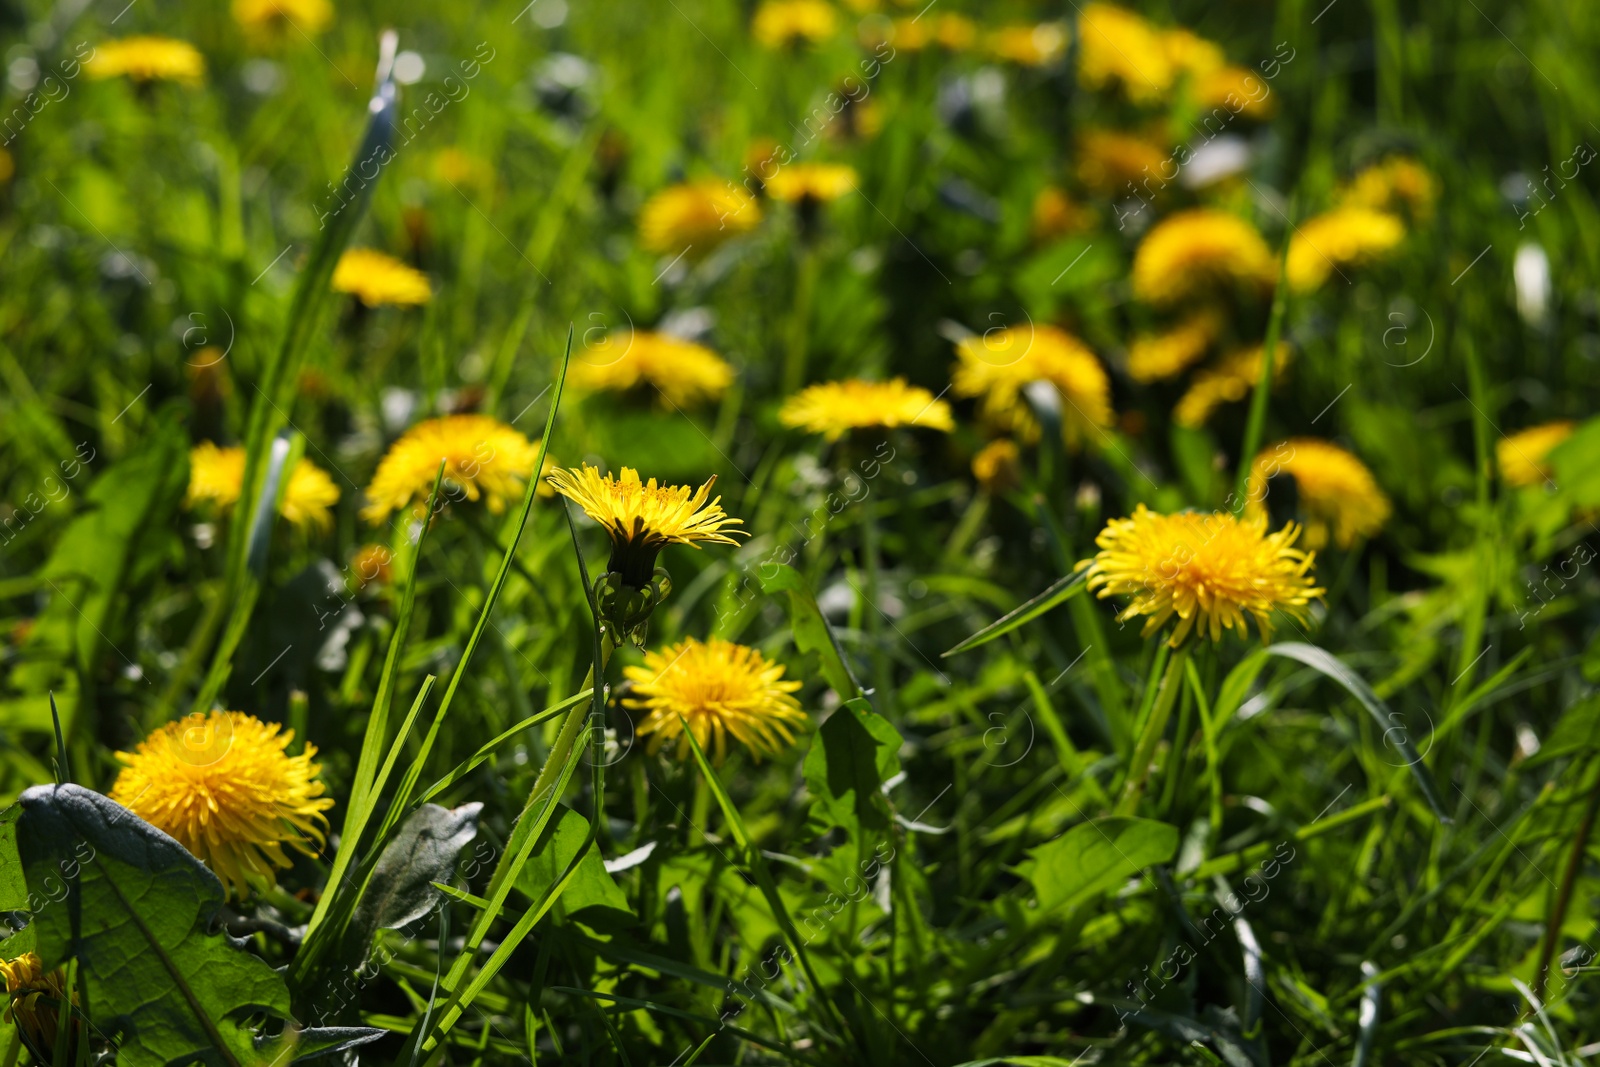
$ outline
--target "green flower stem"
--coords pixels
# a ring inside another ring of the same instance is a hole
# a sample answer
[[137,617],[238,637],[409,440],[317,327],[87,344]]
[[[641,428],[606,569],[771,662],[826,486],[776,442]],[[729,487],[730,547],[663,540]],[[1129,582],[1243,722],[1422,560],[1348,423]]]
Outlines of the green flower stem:
[[865,619],[871,642],[876,702],[880,714],[891,715],[894,707],[891,667],[885,645],[883,630],[884,615],[880,606],[879,533],[875,503],[870,490],[862,501],[863,565],[865,584],[865,596],[868,601]]
[[799,391],[805,380],[808,342],[808,332],[818,267],[816,254],[809,244],[802,243],[799,253],[793,310],[784,362],[783,390],[785,397]]
[[1193,643],[1185,641],[1168,659],[1156,700],[1134,751],[1122,797],[1118,805],[1117,814],[1131,814],[1135,809],[1148,776],[1150,763],[1160,739],[1164,733],[1183,680],[1184,667],[1188,660]]

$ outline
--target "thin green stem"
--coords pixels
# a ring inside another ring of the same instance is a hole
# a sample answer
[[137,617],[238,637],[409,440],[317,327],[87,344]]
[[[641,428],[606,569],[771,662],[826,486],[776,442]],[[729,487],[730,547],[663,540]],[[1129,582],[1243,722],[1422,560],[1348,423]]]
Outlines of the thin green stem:
[[1129,814],[1135,810],[1147,779],[1155,750],[1164,732],[1183,681],[1184,666],[1190,655],[1191,643],[1187,642],[1172,652],[1167,662],[1154,705],[1135,748],[1123,794],[1118,806],[1118,814]]

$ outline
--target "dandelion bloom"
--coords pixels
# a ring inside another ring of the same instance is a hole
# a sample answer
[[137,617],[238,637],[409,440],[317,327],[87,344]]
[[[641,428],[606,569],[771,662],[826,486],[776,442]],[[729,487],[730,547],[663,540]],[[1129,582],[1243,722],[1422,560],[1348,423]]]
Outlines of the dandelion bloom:
[[1003,27],[992,32],[988,41],[989,53],[996,57],[1023,66],[1041,68],[1053,65],[1065,54],[1069,37],[1064,26],[1056,21],[1034,25],[1022,25]]
[[201,53],[187,42],[158,36],[135,36],[99,44],[83,66],[92,79],[108,79],[124,75],[137,82],[164,80],[197,85],[203,78],[205,66]]
[[353,294],[367,307],[387,305],[421,305],[431,300],[432,292],[427,275],[392,257],[372,249],[352,248],[343,253],[334,270],[331,283],[334,291]]
[[450,146],[442,149],[433,156],[431,168],[432,176],[438,181],[447,185],[485,188],[493,184],[494,170],[488,162],[457,147]]
[[1338,266],[1359,263],[1376,257],[1398,245],[1404,236],[1404,228],[1399,217],[1359,206],[1344,206],[1310,219],[1298,227],[1290,242],[1286,269],[1289,283],[1295,291],[1308,292],[1320,286]]
[[803,201],[824,202],[835,200],[857,188],[857,172],[849,165],[812,163],[797,163],[782,168],[765,181],[767,193],[775,200],[786,202],[799,202]]
[[821,0],[766,0],[755,13],[752,23],[752,35],[758,43],[769,48],[780,48],[791,44],[820,42],[832,36],[837,26],[837,12],[831,5]]
[[1079,82],[1085,89],[1096,89],[1121,84],[1130,100],[1148,103],[1161,99],[1172,86],[1177,74],[1161,32],[1137,14],[1112,4],[1096,2],[1087,4],[1081,9],[1079,21]]
[[971,19],[955,13],[945,12],[934,21],[933,38],[942,48],[954,52],[965,51],[973,47],[978,37],[978,28]]
[[656,389],[667,403],[676,408],[685,408],[720,399],[734,379],[734,369],[706,346],[665,334],[647,331],[633,331],[614,338],[608,336],[602,345],[588,347],[571,368],[569,380],[575,388],[590,391],[606,390],[624,392],[646,383]]
[[1147,182],[1153,178],[1165,185],[1161,173],[1172,160],[1172,155],[1159,140],[1115,130],[1085,130],[1078,140],[1077,159],[1077,175],[1081,183],[1092,191],[1108,194],[1124,192],[1130,183]]
[[699,487],[659,485],[654,477],[644,484],[635,468],[623,467],[619,477],[604,475],[597,469],[586,465],[581,469],[556,469],[547,478],[553,489],[577,503],[590,517],[606,529],[613,545],[607,571],[621,574],[625,585],[638,589],[649,585],[659,551],[667,544],[683,544],[698,547],[699,542],[738,544],[729,534],[748,534],[727,528],[743,521],[726,515],[718,497],[710,498],[715,476]]
[[989,443],[974,456],[971,465],[974,476],[984,491],[993,494],[1009,491],[1020,484],[1020,453],[1017,445],[1011,439],[999,439]]
[[327,27],[333,18],[333,9],[328,0],[233,0],[232,13],[236,22],[248,32],[259,37],[270,38],[286,38],[291,30],[309,35],[318,33]]
[[208,716],[193,715],[155,730],[133,751],[115,753],[123,767],[109,796],[176,840],[216,873],[231,897],[242,900],[251,889],[266,890],[276,882],[276,870],[292,866],[283,849],[285,844],[309,856],[317,856],[326,840],[327,820],[323,813],[335,803],[324,795],[313,745],[295,757],[286,752],[294,733],[241,712],[215,711]]
[[1031,214],[1030,231],[1034,241],[1047,242],[1087,228],[1092,221],[1087,212],[1075,203],[1061,188],[1052,185],[1042,188],[1035,197]]
[[[1242,400],[1252,391],[1261,374],[1264,345],[1229,354],[1214,367],[1207,368],[1196,374],[1189,389],[1174,408],[1173,418],[1179,425],[1194,428],[1204,425],[1217,408],[1226,403]],[[1280,342],[1273,366],[1275,382],[1289,360],[1290,348],[1286,342]]]
[[1022,392],[1030,382],[1044,381],[1054,385],[1062,401],[1062,437],[1073,447],[1113,423],[1109,377],[1092,352],[1079,340],[1054,326],[1042,325],[991,331],[966,338],[957,345],[958,362],[952,373],[952,388],[957,396],[981,398],[979,411],[990,424],[1018,434],[1028,441],[1037,441],[1040,431],[1037,419]]
[[[59,968],[46,972],[40,957],[32,952],[26,952],[9,961],[0,960],[0,974],[4,979],[9,1002],[4,1015],[6,1021],[15,1023],[24,1040],[39,1062],[48,1063],[54,1060],[54,1048],[59,1030],[59,1005],[67,1002],[68,996],[63,971]],[[78,1025],[75,1019],[72,1030],[76,1033]],[[74,993],[72,1000],[75,1006],[78,1000]]]
[[1550,452],[1574,433],[1575,425],[1572,421],[1556,421],[1529,428],[1502,438],[1496,445],[1497,461],[1502,480],[1510,487],[1521,487],[1534,485],[1549,479],[1552,472],[1546,458]]
[[874,382],[857,379],[814,384],[787,399],[780,412],[780,420],[784,425],[823,435],[830,441],[837,440],[853,429],[888,428],[913,425],[948,432],[954,428],[949,406],[926,389],[910,385],[901,377],[885,382]]
[[1140,504],[1131,518],[1112,519],[1095,539],[1100,551],[1090,560],[1081,561],[1076,569],[1087,572],[1087,586],[1101,598],[1119,594],[1133,599],[1118,616],[1118,622],[1148,615],[1142,634],[1150,637],[1175,616],[1180,619],[1168,642],[1176,648],[1192,633],[1218,641],[1226,628],[1247,634],[1246,612],[1253,617],[1264,643],[1271,635],[1274,610],[1304,623],[1310,601],[1323,595],[1310,574],[1315,554],[1292,547],[1300,530],[1292,523],[1269,535],[1264,516],[1241,520],[1227,513],[1157,514]]
[[419,516],[426,508],[440,465],[444,461],[444,482],[451,495],[463,495],[472,502],[483,498],[491,514],[502,514],[508,501],[520,496],[537,460],[538,447],[520,432],[492,417],[479,414],[448,415],[417,423],[396,440],[381,460],[366,493],[368,503],[361,513],[368,523],[377,524],[409,504]]
[[1393,156],[1378,163],[1365,167],[1341,189],[1340,200],[1343,204],[1364,207],[1379,211],[1392,211],[1404,204],[1415,219],[1425,219],[1431,216],[1438,193],[1438,182],[1430,172],[1414,159],[1404,156]]
[[[190,451],[190,478],[184,503],[187,509],[209,504],[224,512],[232,511],[242,492],[246,457],[244,449],[236,446],[220,447],[211,442],[202,442]],[[300,529],[327,532],[332,526],[331,509],[340,498],[340,491],[327,472],[303,457],[290,472],[279,503],[279,513]]]
[[1227,65],[1196,78],[1193,89],[1194,101],[1203,108],[1225,108],[1256,120],[1263,120],[1270,117],[1275,109],[1266,81],[1251,68]]
[[388,584],[392,577],[393,552],[386,545],[378,544],[365,544],[351,558],[349,583],[353,589],[359,590],[370,584]]
[[1245,283],[1260,286],[1270,285],[1275,275],[1273,257],[1264,239],[1246,219],[1217,209],[1199,208],[1175,213],[1153,226],[1137,248],[1132,269],[1132,285],[1139,299],[1158,305],[1174,303],[1219,282]]
[[1340,447],[1316,438],[1292,438],[1262,451],[1253,461],[1249,483],[1250,515],[1264,514],[1269,478],[1281,472],[1293,476],[1305,525],[1305,546],[1319,550],[1331,540],[1341,548],[1349,548],[1359,539],[1370,538],[1382,528],[1393,510],[1390,501],[1378,485],[1370,470],[1355,456]]
[[651,735],[651,753],[676,738],[679,759],[689,754],[689,744],[682,727],[685,722],[699,747],[719,763],[725,758],[728,735],[743,744],[757,760],[795,742],[789,723],[804,723],[807,717],[792,694],[803,687],[801,681],[783,680],[784,666],[767,661],[758,650],[716,638],[704,642],[691,638],[645,655],[645,664],[624,669],[630,684],[629,695],[622,701],[627,708],[649,712],[637,726],[638,735]]
[[1213,310],[1203,310],[1189,317],[1168,331],[1137,336],[1129,347],[1127,371],[1134,380],[1145,383],[1168,379],[1176,376],[1201,359],[1222,328],[1221,316]]
[[1160,32],[1160,43],[1166,57],[1174,70],[1198,78],[1214,73],[1226,65],[1225,55],[1220,46],[1184,28],[1176,28]]
[[689,250],[695,257],[706,254],[730,238],[753,230],[761,220],[761,210],[757,202],[737,185],[716,179],[708,179],[672,186],[655,194],[643,207],[638,222],[640,243],[649,252],[664,255],[677,255]]

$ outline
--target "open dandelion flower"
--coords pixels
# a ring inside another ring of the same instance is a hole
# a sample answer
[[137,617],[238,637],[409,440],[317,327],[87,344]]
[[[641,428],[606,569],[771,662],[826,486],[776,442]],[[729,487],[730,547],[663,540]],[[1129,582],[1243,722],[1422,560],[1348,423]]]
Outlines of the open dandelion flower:
[[849,165],[813,163],[796,163],[782,168],[765,181],[766,192],[775,200],[786,202],[825,202],[836,200],[857,187],[857,172]]
[[387,585],[392,579],[393,552],[386,545],[378,544],[365,544],[352,556],[349,568],[349,583],[353,591],[358,591],[371,584]]
[[99,44],[83,65],[90,78],[101,80],[125,76],[137,82],[170,81],[196,85],[203,79],[205,64],[201,53],[187,42],[158,36],[135,36]]
[[655,194],[643,207],[638,222],[640,243],[647,251],[662,255],[677,255],[687,252],[694,258],[705,255],[730,238],[752,231],[761,220],[761,211],[757,202],[737,185],[713,179],[672,186]]
[[[4,979],[9,1002],[4,1014],[5,1021],[15,1023],[29,1048],[41,1063],[54,1062],[54,1047],[58,1036],[60,1019],[58,1005],[67,1003],[68,995],[62,969],[45,971],[40,957],[32,952],[26,952],[11,960],[0,960],[0,974]],[[78,1025],[75,1019],[73,1027],[75,1033]],[[75,994],[71,1002],[78,1003]]]
[[[202,442],[190,452],[190,478],[184,504],[187,509],[211,504],[221,512],[230,512],[241,496],[246,457],[244,449],[236,446],[220,447],[210,442]],[[290,473],[279,502],[279,513],[300,529],[327,532],[332,526],[331,509],[340,498],[340,491],[327,472],[302,457]]]
[[1052,66],[1065,54],[1068,43],[1068,32],[1061,23],[1049,22],[1036,25],[1024,25],[1001,27],[989,35],[988,50],[994,57],[1024,66],[1038,68]]
[[1031,382],[1044,381],[1054,385],[1062,401],[1062,432],[1068,445],[1075,447],[1113,424],[1109,378],[1094,354],[1076,338],[1054,326],[1038,325],[991,331],[966,338],[957,345],[958,362],[952,373],[952,389],[958,397],[981,397],[979,413],[995,427],[1019,434],[1025,441],[1039,440],[1039,422],[1022,391]]
[[1438,193],[1438,182],[1430,172],[1414,159],[1404,156],[1392,156],[1379,163],[1363,168],[1340,192],[1340,202],[1346,205],[1363,207],[1378,211],[1391,212],[1403,205],[1409,209],[1414,219],[1425,219],[1431,216]]
[[133,752],[118,752],[115,757],[124,765],[109,796],[180,843],[218,875],[230,896],[240,900],[251,890],[266,890],[276,882],[276,870],[291,867],[283,845],[315,857],[325,842],[327,820],[323,813],[335,803],[324,795],[313,745],[296,757],[286,754],[294,733],[241,712],[219,711],[170,723],[152,732]]
[[1264,239],[1247,220],[1221,210],[1202,208],[1175,213],[1153,227],[1138,246],[1132,269],[1132,282],[1135,294],[1141,299],[1160,306],[1178,301],[1219,283],[1243,283],[1261,287],[1270,286],[1275,276],[1273,257]]
[[992,495],[1009,491],[1020,484],[1020,452],[1018,447],[1011,439],[999,439],[989,443],[974,456],[971,465],[974,476],[984,491]]
[[1078,24],[1079,50],[1078,84],[1089,90],[1122,85],[1130,101],[1148,103],[1161,99],[1173,83],[1177,74],[1161,32],[1137,14],[1112,4],[1096,2],[1083,5]]
[[1193,89],[1194,102],[1204,109],[1225,108],[1257,121],[1270,118],[1276,108],[1266,81],[1250,68],[1228,65],[1196,78]]
[[795,743],[789,724],[805,723],[807,717],[792,694],[802,688],[802,682],[783,679],[784,666],[769,662],[755,649],[714,638],[706,643],[689,637],[678,644],[645,654],[644,665],[629,667],[623,672],[630,683],[630,695],[622,701],[627,708],[649,712],[635,729],[640,736],[651,735],[651,753],[676,738],[678,758],[689,755],[689,745],[682,726],[686,722],[698,746],[720,764],[725,757],[728,735],[743,744],[755,758],[777,754],[783,746]]
[[[1196,374],[1190,386],[1173,410],[1174,421],[1183,426],[1197,428],[1205,424],[1221,404],[1242,400],[1250,394],[1260,377],[1264,345],[1227,355],[1220,363]],[[1280,342],[1273,366],[1273,379],[1275,383],[1281,380],[1281,372],[1287,364],[1291,350],[1286,342]]]
[[410,428],[387,450],[366,490],[367,504],[360,514],[371,524],[384,522],[390,514],[413,504],[413,513],[420,516],[426,508],[442,459],[445,465],[441,498],[465,496],[468,501],[483,499],[491,514],[502,514],[508,501],[519,498],[538,458],[538,446],[511,427],[488,415],[471,414],[446,416],[423,421]]
[[1198,35],[1187,29],[1179,27],[1160,32],[1160,42],[1166,56],[1174,71],[1200,78],[1222,69],[1226,64],[1225,54],[1219,45]]
[[604,390],[626,392],[644,383],[656,389],[666,403],[675,408],[688,408],[719,399],[734,380],[734,368],[707,347],[666,334],[647,331],[635,331],[607,339],[602,345],[587,347],[569,371],[569,380],[575,388],[586,391]]
[[1304,623],[1310,601],[1326,592],[1316,587],[1310,573],[1315,555],[1292,547],[1299,531],[1294,524],[1268,535],[1264,517],[1242,520],[1225,513],[1157,514],[1140,504],[1131,518],[1111,520],[1097,537],[1098,554],[1079,563],[1076,570],[1087,570],[1087,587],[1101,598],[1115,595],[1133,597],[1117,621],[1148,615],[1142,635],[1154,634],[1176,616],[1179,621],[1168,642],[1175,649],[1192,633],[1218,641],[1226,628],[1248,633],[1246,614],[1253,617],[1264,643],[1271,635],[1275,610]]
[[755,13],[751,28],[754,39],[764,47],[776,49],[795,44],[820,42],[832,36],[837,26],[837,12],[831,5],[821,0],[766,0]]
[[308,35],[319,33],[329,25],[333,17],[333,9],[328,0],[233,0],[232,13],[236,22],[249,33],[257,38],[276,40],[302,33]]
[[654,477],[643,483],[635,469],[624,467],[618,477],[603,474],[597,469],[586,465],[581,469],[556,469],[547,478],[553,489],[577,503],[588,515],[608,531],[613,547],[607,571],[620,574],[625,585],[638,589],[649,585],[658,553],[666,544],[684,544],[698,547],[699,542],[738,544],[729,534],[745,534],[728,528],[743,521],[726,515],[718,497],[710,498],[715,476],[696,489],[686,486],[659,485]]
[[1497,462],[1503,482],[1510,487],[1524,487],[1547,481],[1551,476],[1551,469],[1546,460],[1551,450],[1571,436],[1576,426],[1572,421],[1556,421],[1523,430],[1502,438],[1496,445]]
[[1376,257],[1398,245],[1404,236],[1404,228],[1399,217],[1359,206],[1345,206],[1310,219],[1298,227],[1290,243],[1286,268],[1289,283],[1294,290],[1304,293],[1316,289],[1340,266],[1360,263]]
[[1214,311],[1206,310],[1195,314],[1165,333],[1137,336],[1129,346],[1127,371],[1134,380],[1145,383],[1168,379],[1176,376],[1201,359],[1220,331],[1222,318]]
[[786,426],[824,435],[828,441],[837,440],[851,430],[916,426],[949,432],[954,428],[949,405],[924,388],[910,385],[901,377],[885,382],[873,382],[857,379],[815,384],[788,398],[780,411],[780,421]]
[[431,300],[432,292],[427,275],[392,257],[372,249],[352,248],[343,253],[335,268],[332,278],[332,288],[337,292],[353,294],[367,307],[389,305],[421,305]]
[[1305,519],[1305,547],[1319,550],[1331,540],[1345,550],[1359,539],[1369,538],[1379,532],[1392,512],[1391,502],[1379,487],[1370,470],[1354,455],[1328,442],[1313,438],[1292,438],[1262,451],[1253,461],[1248,488],[1250,516],[1266,515],[1267,480],[1281,472],[1294,477],[1300,509]]
[[1078,139],[1077,174],[1080,182],[1091,191],[1107,194],[1123,192],[1130,183],[1135,184],[1153,179],[1165,185],[1161,172],[1171,161],[1171,155],[1162,143],[1149,137],[1110,130],[1085,130]]
[[1051,184],[1041,189],[1034,199],[1030,223],[1030,232],[1034,241],[1042,243],[1054,240],[1089,227],[1092,223],[1092,217],[1089,212],[1073,202],[1064,190]]

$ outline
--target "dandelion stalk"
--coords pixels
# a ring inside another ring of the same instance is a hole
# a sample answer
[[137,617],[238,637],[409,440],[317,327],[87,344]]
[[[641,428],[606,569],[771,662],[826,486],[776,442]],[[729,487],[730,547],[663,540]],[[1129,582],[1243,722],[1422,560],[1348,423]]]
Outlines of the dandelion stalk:
[[1164,733],[1182,683],[1184,668],[1188,660],[1192,645],[1186,642],[1173,651],[1166,664],[1154,705],[1136,745],[1129,767],[1126,785],[1117,809],[1118,814],[1127,815],[1136,810],[1139,798],[1147,778],[1156,747]]

